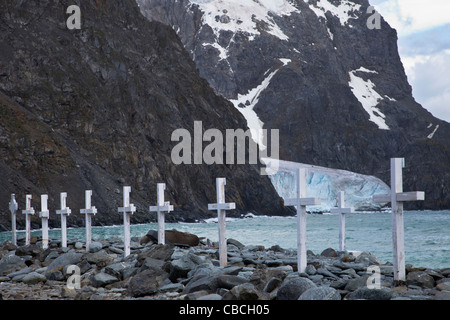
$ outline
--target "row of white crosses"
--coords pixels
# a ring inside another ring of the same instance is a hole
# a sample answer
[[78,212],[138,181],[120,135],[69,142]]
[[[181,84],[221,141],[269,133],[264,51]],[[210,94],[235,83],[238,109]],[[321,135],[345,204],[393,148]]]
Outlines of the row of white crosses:
[[[71,213],[71,209],[67,205],[67,193],[64,192],[60,194],[60,198],[61,210],[56,210],[56,214],[61,215],[61,247],[67,247],[67,218]],[[49,239],[48,226],[49,215],[48,204],[48,195],[46,194],[41,195],[41,210],[39,213],[42,223],[42,246],[44,249],[48,248]],[[86,214],[86,247],[88,251],[91,240],[91,215],[97,212],[96,208],[91,206],[91,201],[92,191],[88,190],[86,193],[86,209],[80,210],[80,213]],[[22,211],[26,218],[25,244],[29,246],[31,237],[31,216],[35,214],[35,210],[31,205],[32,195],[26,195],[26,203],[25,210]],[[12,217],[12,243],[17,245],[16,218],[16,213],[18,209],[18,205],[15,199],[15,194],[12,194],[10,204],[9,202],[9,207]]]
[[[404,165],[404,158],[393,158],[391,162],[391,194],[373,196],[373,201],[384,203],[391,202],[392,206],[394,269],[394,281],[405,281],[404,227],[403,222],[403,202],[408,201],[424,200],[425,192],[415,192],[403,193],[402,169]],[[297,176],[297,196],[293,199],[285,199],[285,204],[289,206],[295,206],[297,210],[297,254],[298,272],[305,272],[307,264],[306,243],[306,206],[320,205],[320,198],[306,198],[306,169],[301,168],[296,170]],[[220,265],[225,267],[227,263],[226,217],[226,210],[232,210],[236,208],[235,203],[225,203],[225,192],[226,178],[216,178],[217,203],[207,205],[209,210],[217,210],[219,230],[219,253]],[[149,212],[157,212],[158,220],[158,243],[165,244],[165,232],[164,213],[173,211],[173,206],[164,201],[164,192],[166,185],[161,182],[157,187],[157,205],[149,207]],[[136,207],[130,203],[130,197],[131,187],[125,186],[123,190],[123,207],[118,208],[119,213],[123,213],[124,229],[124,248],[125,256],[130,255],[130,216],[136,211]],[[353,212],[353,208],[345,208],[344,192],[340,192],[338,200],[338,207],[330,212],[340,214],[340,225],[339,246],[340,250],[345,250],[345,214]],[[96,208],[91,206],[92,191],[86,191],[86,209],[81,209],[81,213],[86,214],[86,249],[89,250],[91,234],[91,216],[97,212]],[[56,212],[61,215],[62,223],[63,246],[67,246],[65,218],[72,212],[66,206],[67,193],[61,193],[61,209]],[[43,195],[41,199],[41,217],[43,221],[43,240],[46,239],[48,244],[48,222],[47,195]],[[26,195],[26,209],[22,211],[26,216],[27,243],[29,243],[30,215],[34,214],[34,210],[31,206],[31,195]],[[13,193],[9,207],[12,213],[13,239],[14,244],[16,240],[15,223],[15,213],[18,207]],[[44,225],[47,225],[46,230],[44,235]]]

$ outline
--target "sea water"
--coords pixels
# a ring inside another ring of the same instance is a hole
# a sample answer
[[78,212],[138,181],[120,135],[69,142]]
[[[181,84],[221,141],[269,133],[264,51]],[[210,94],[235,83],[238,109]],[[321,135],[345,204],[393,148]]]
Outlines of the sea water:
[[[404,213],[406,263],[418,267],[441,268],[450,267],[450,211],[408,211]],[[227,218],[226,226],[227,238],[233,238],[246,245],[264,245],[267,249],[276,244],[285,249],[295,249],[297,238],[296,217],[279,217],[255,216],[250,214],[241,219]],[[346,249],[350,250],[371,252],[383,263],[392,261],[392,213],[388,212],[359,212],[346,215]],[[337,250],[339,246],[339,214],[308,214],[307,219],[307,249],[319,254],[325,249],[330,247]],[[217,219],[210,219],[201,223],[166,223],[166,230],[174,229],[195,234],[213,241],[218,241],[218,230]],[[123,236],[123,226],[104,226],[102,227],[92,227],[92,236],[94,240],[105,239]],[[157,223],[131,225],[131,237],[142,237],[149,229],[157,230]],[[68,228],[68,238],[85,242],[85,228]],[[50,239],[60,239],[61,229],[50,229],[49,233]],[[11,232],[1,232],[0,237],[0,243],[11,238]],[[41,236],[41,230],[33,230],[32,235]],[[24,237],[24,231],[18,231],[18,237]]]

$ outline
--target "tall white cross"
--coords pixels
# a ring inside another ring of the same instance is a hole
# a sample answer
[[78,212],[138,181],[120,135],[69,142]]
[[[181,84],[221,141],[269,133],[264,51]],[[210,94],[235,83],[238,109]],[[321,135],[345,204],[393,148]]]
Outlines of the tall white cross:
[[31,203],[32,195],[26,195],[26,206],[25,210],[22,210],[22,213],[26,215],[26,245],[28,245],[30,244],[31,232],[31,215],[35,215],[35,211],[33,207],[31,207]]
[[158,224],[158,244],[165,244],[165,219],[164,212],[170,213],[174,209],[170,202],[164,202],[164,191],[166,188],[166,183],[157,183],[157,206],[150,206],[149,209],[150,212],[157,212]]
[[12,239],[12,243],[15,245],[17,245],[17,241],[16,224],[16,213],[18,210],[18,204],[15,198],[15,194],[11,194],[11,200],[9,204],[9,209],[11,213],[11,218],[12,222],[11,225]]
[[344,191],[339,192],[338,203],[338,208],[334,208],[330,210],[332,214],[333,213],[337,213],[341,215],[339,220],[340,224],[339,241],[339,250],[344,252],[345,248],[345,214],[354,212],[354,208],[350,207],[351,208],[345,208],[345,196]]
[[293,199],[285,199],[285,205],[290,206],[295,206],[297,210],[297,256],[298,272],[305,272],[307,264],[306,241],[306,206],[317,205],[321,204],[321,198],[306,198],[306,171],[303,167],[297,170],[297,197]]
[[47,250],[49,241],[48,226],[49,213],[48,206],[48,195],[41,195],[41,210],[39,213],[39,217],[41,218],[42,224],[42,248]]
[[225,192],[226,178],[216,178],[216,185],[217,203],[213,204],[208,204],[208,210],[217,210],[218,214],[219,236],[219,252],[220,266],[225,267],[227,266],[227,251],[226,228],[226,210],[232,210],[236,208],[235,203],[225,203]]
[[131,214],[132,214],[136,211],[136,207],[132,204],[130,204],[130,199],[131,187],[129,186],[124,186],[123,189],[123,207],[119,207],[118,210],[119,213],[123,212],[124,232],[124,255],[125,257],[129,255],[131,250],[130,249],[130,228]]
[[67,193],[63,192],[64,193],[60,193],[60,198],[61,210],[57,210],[56,213],[57,214],[61,215],[61,231],[62,241],[61,246],[63,247],[67,247],[67,216],[71,214],[71,209],[67,207],[66,203],[67,197]]
[[91,205],[92,190],[86,190],[85,193],[85,209],[81,209],[80,212],[81,214],[85,214],[85,218],[86,238],[86,252],[89,252],[92,238],[91,228],[92,224],[92,216],[96,214],[98,212],[97,211],[96,207]]
[[386,203],[391,202],[392,210],[392,223],[393,245],[394,269],[394,280],[398,283],[406,281],[405,261],[404,238],[403,204],[402,202],[424,200],[425,198],[425,192],[418,191],[414,192],[403,192],[403,185],[402,168],[404,168],[405,164],[404,158],[391,158],[391,194],[379,195],[373,195],[373,202]]

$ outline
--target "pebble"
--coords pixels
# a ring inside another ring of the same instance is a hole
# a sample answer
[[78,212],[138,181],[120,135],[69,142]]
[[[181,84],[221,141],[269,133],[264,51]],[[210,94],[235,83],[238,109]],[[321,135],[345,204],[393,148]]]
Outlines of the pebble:
[[[228,267],[219,267],[218,249],[207,239],[195,247],[151,244],[139,245],[139,239],[134,239],[132,254],[124,259],[121,238],[91,242],[90,252],[86,253],[84,242],[71,240],[67,248],[59,248],[59,243],[51,241],[49,250],[33,249],[30,256],[15,256],[16,249],[22,254],[31,248],[14,247],[8,240],[0,245],[0,286],[1,298],[5,300],[33,299],[38,300],[76,300],[167,299],[186,300],[271,299],[332,300],[369,299],[414,300],[450,300],[450,268],[435,269],[407,266],[407,282],[402,286],[394,286],[392,265],[380,263],[378,259],[370,253],[360,252],[356,255],[327,248],[317,255],[308,250],[308,264],[305,273],[297,273],[296,252],[276,246],[267,249],[263,246],[246,246],[237,241],[230,239],[228,244],[229,252]],[[145,288],[150,294],[133,296],[129,288],[130,281],[145,276],[154,277],[151,288]],[[371,289],[367,287],[371,274],[367,273],[367,268],[373,264],[380,268],[381,289]],[[80,287],[73,289],[67,286],[68,280],[74,281],[79,275]]]

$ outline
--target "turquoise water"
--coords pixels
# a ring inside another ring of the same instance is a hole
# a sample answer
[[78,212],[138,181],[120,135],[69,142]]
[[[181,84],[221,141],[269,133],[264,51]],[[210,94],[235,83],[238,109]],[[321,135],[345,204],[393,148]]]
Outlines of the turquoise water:
[[[450,267],[450,211],[410,211],[404,213],[406,263],[416,266],[435,268]],[[347,250],[368,251],[377,256],[382,263],[388,261],[392,262],[392,245],[391,212],[365,212],[346,215],[346,246]],[[296,217],[255,217],[240,219],[227,219],[227,237],[236,239],[246,245],[263,245],[267,248],[277,244],[283,248],[290,249],[296,248]],[[329,214],[321,215],[309,214],[307,218],[307,248],[317,254],[329,247],[338,249],[339,231],[339,215]],[[185,223],[166,223],[166,228],[193,233],[200,237],[204,237],[214,241],[218,241],[218,227],[213,218],[206,223],[189,224]],[[102,239],[114,236],[122,237],[123,231],[123,226],[112,226],[108,227],[92,227],[93,239]],[[146,234],[149,229],[157,229],[157,223],[131,225],[131,236],[141,237]],[[68,228],[68,238],[84,241],[85,237],[85,228]],[[11,239],[11,232],[1,232],[0,237],[0,242]],[[59,229],[50,229],[50,238],[59,238],[61,233]],[[41,235],[41,230],[33,230],[32,235]],[[24,237],[24,231],[18,231],[18,237]]]

